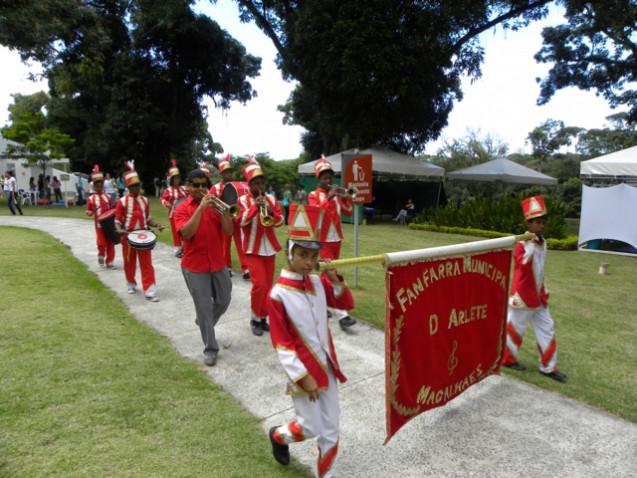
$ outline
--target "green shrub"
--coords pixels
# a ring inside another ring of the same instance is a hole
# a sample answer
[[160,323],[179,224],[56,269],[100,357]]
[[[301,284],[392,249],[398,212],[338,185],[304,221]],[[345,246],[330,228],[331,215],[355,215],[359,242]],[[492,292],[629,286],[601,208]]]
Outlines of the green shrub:
[[578,246],[578,236],[568,236],[563,239],[547,238],[547,244],[548,248],[554,250],[577,250]]
[[[485,231],[510,231],[509,234],[522,234],[526,229],[522,216],[520,204],[521,196],[504,196],[497,198],[479,198],[459,206],[452,205],[442,208],[432,208],[424,210],[417,218],[416,222],[432,224],[438,226],[478,229]],[[550,213],[545,229],[545,236],[560,239],[565,237],[566,224],[564,219],[566,210],[565,205],[555,198],[545,197],[547,207]]]

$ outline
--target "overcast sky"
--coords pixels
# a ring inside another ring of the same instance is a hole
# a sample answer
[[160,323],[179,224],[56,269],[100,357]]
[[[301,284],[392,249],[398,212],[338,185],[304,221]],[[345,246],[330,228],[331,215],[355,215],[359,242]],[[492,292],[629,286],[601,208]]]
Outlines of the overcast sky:
[[[534,24],[520,32],[487,31],[481,39],[486,52],[482,78],[471,84],[468,80],[463,83],[464,99],[456,104],[449,118],[449,125],[442,131],[441,139],[427,146],[426,152],[435,153],[443,141],[466,136],[470,130],[479,130],[481,135],[489,134],[508,144],[511,152],[529,151],[524,139],[531,130],[549,118],[561,120],[568,126],[577,126],[589,129],[605,126],[605,117],[616,112],[610,109],[604,100],[593,93],[570,88],[558,92],[547,106],[536,106],[539,89],[535,79],[545,75],[548,65],[539,65],[532,58],[541,46],[541,28],[547,24],[560,22],[560,14],[554,13],[547,21]],[[239,23],[236,3],[231,0],[220,0],[213,6],[208,1],[198,3],[198,11],[210,16],[245,46],[248,52],[262,58],[261,75],[251,82],[258,93],[258,97],[244,105],[236,103],[227,111],[216,110],[211,102],[207,102],[209,110],[209,128],[215,141],[221,143],[226,152],[239,155],[267,152],[275,159],[288,159],[297,157],[302,149],[299,141],[303,128],[282,125],[282,114],[277,111],[277,106],[284,103],[293,87],[291,83],[284,82],[274,63],[275,50],[270,41],[255,25]],[[0,124],[5,125],[8,117],[7,107],[12,101],[10,94],[15,92],[29,94],[46,88],[46,84],[29,82],[27,78],[29,71],[38,72],[37,65],[24,66],[16,53],[0,46]]]

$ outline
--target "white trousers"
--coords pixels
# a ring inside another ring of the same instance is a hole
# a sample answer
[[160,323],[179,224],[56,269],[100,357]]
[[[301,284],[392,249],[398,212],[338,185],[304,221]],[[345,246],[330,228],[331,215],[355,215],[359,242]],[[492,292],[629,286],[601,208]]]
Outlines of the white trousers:
[[281,443],[286,444],[303,441],[311,438],[316,437],[319,450],[319,456],[317,462],[317,476],[321,478],[330,478],[335,476],[335,465],[338,452],[340,408],[337,382],[331,370],[328,366],[329,385],[327,389],[319,393],[318,401],[311,402],[307,396],[294,396],[293,399],[296,415],[288,424],[278,427],[275,432],[275,439]]
[[509,307],[507,319],[507,335],[506,344],[508,351],[516,360],[521,347],[523,338],[527,323],[530,321],[535,333],[537,345],[540,353],[539,360],[539,370],[543,372],[548,373],[557,370],[557,346],[554,333],[554,323],[549,310],[547,307],[541,307],[537,309],[516,309]]

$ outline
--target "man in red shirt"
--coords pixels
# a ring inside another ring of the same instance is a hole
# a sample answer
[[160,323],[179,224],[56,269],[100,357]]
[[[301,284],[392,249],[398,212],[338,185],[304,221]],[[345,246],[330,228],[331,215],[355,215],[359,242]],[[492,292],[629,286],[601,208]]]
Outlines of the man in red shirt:
[[228,213],[222,214],[212,207],[213,196],[207,193],[211,185],[208,177],[203,170],[197,169],[190,173],[187,180],[188,198],[176,208],[174,215],[175,226],[183,241],[183,256],[181,262],[182,271],[195,306],[197,319],[204,345],[204,363],[210,367],[216,364],[219,347],[215,337],[214,327],[229,305],[231,298],[232,283],[227,270],[223,248],[224,236],[233,236],[233,219]]

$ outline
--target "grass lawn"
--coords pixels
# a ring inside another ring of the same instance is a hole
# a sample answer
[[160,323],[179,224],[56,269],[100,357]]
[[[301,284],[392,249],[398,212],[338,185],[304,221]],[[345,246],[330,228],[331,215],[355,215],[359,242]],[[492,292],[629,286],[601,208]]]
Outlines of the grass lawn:
[[[527,331],[520,358],[529,367],[529,371],[522,373],[505,370],[506,374],[585,402],[637,422],[637,348],[633,345],[637,338],[637,322],[634,316],[637,309],[637,258],[632,257],[569,251],[549,251],[546,274],[546,283],[551,293],[550,306],[556,325],[560,369],[569,375],[569,382],[564,386],[540,375],[533,369],[538,357],[531,328]],[[477,240],[473,237],[413,230],[393,224],[360,225],[360,255],[373,255],[387,252],[430,247]],[[382,329],[384,324],[384,273],[379,265],[359,267],[359,288],[353,291],[357,306],[352,315],[365,320]],[[353,256],[353,226],[345,224],[344,229],[345,239],[341,254],[344,259]],[[167,225],[166,211],[155,199],[151,198],[152,214],[158,220]],[[603,276],[596,274],[600,262],[609,262],[609,275]],[[343,269],[346,279],[353,285],[353,269]],[[284,254],[277,254],[277,271],[285,264]],[[282,226],[277,232],[283,245],[286,228]],[[170,232],[164,231],[159,240],[170,242]],[[76,215],[76,211],[67,212],[56,207],[57,214]],[[8,212],[5,205],[0,204],[0,212]],[[235,255],[234,264],[238,270],[238,263]],[[574,221],[571,229],[576,230],[577,225]],[[36,211],[40,213],[53,214],[46,211]]]
[[0,268],[3,272],[2,300],[0,314],[0,477],[160,476],[165,477],[287,477],[310,476],[306,469],[296,463],[283,468],[272,459],[268,438],[262,431],[256,418],[249,414],[228,394],[212,383],[195,364],[177,354],[165,339],[132,317],[122,303],[58,242],[44,233],[3,226],[0,230]]

